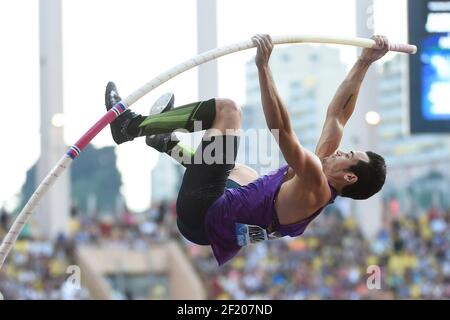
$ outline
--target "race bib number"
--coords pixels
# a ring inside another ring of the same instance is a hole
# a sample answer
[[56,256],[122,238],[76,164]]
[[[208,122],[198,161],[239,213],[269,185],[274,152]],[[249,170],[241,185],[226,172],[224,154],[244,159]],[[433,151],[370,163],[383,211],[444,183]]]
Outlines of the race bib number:
[[237,244],[240,246],[245,246],[254,243],[256,243],[267,240],[276,238],[280,237],[274,233],[269,234],[266,229],[259,226],[239,223],[236,223],[236,228]]

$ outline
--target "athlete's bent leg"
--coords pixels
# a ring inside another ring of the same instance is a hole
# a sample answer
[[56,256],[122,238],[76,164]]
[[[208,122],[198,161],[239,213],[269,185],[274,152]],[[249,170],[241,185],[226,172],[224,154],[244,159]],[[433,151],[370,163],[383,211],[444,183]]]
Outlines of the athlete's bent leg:
[[186,165],[186,170],[179,193],[177,201],[177,223],[181,233],[189,240],[195,243],[203,245],[209,244],[207,233],[205,226],[205,218],[209,208],[224,192],[228,178],[235,165],[235,161],[237,154],[239,138],[238,134],[241,122],[241,113],[240,109],[233,101],[225,99],[216,99],[216,116],[211,127],[206,133],[200,145],[191,159],[191,163]]

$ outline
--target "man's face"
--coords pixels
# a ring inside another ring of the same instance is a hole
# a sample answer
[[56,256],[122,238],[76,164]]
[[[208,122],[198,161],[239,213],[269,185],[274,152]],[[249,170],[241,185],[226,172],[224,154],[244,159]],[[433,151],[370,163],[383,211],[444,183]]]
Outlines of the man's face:
[[344,173],[348,172],[350,167],[357,164],[360,160],[362,161],[369,162],[369,158],[366,152],[359,151],[355,151],[345,152],[338,150],[333,154],[327,157],[322,160],[323,169],[325,173],[333,174],[340,173],[340,172]]

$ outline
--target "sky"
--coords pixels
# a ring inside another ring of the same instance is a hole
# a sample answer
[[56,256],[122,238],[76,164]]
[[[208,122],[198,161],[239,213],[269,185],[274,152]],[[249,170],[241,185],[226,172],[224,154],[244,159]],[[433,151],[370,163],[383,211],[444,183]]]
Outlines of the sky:
[[[111,80],[117,83],[120,93],[124,97],[155,77],[182,62],[197,55],[196,0],[63,0],[63,16],[64,110],[66,121],[64,139],[69,146],[79,139],[105,112],[103,96],[106,83]],[[0,5],[0,36],[2,47],[0,51],[0,90],[2,97],[3,120],[0,125],[0,206],[12,207],[24,181],[26,172],[38,159],[40,150],[39,125],[39,39],[38,0],[1,0]],[[256,33],[267,33],[273,35],[308,34],[355,37],[355,0],[217,0],[218,38],[218,47],[246,40]],[[131,209],[144,211],[150,204],[150,184],[151,170],[158,158],[158,153],[145,146],[144,139],[115,147],[124,184],[122,191]],[[219,96],[231,98],[240,104],[245,104],[245,63],[254,57],[253,49],[219,58]],[[406,0],[375,0],[375,32],[386,35],[393,41],[406,43]],[[197,71],[193,69],[178,76],[150,93],[133,105],[132,110],[145,114],[158,96],[167,91],[175,91],[176,105],[197,101]],[[96,147],[113,146],[109,128],[105,128],[92,142]],[[349,67],[356,57],[356,50],[352,47],[341,47],[341,58]]]

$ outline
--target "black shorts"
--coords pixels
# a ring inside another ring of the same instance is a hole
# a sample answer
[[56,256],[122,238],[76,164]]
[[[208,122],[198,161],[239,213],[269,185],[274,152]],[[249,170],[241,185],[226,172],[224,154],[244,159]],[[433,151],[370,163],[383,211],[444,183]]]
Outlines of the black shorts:
[[[207,235],[205,225],[205,218],[209,208],[224,192],[226,187],[229,174],[234,167],[238,149],[239,137],[231,135],[225,135],[221,136],[214,136],[209,140],[203,139],[191,161],[191,164],[187,164],[181,187],[178,195],[177,204],[177,223],[179,230],[184,237],[190,241],[200,245],[209,245],[209,241]],[[212,155],[215,161],[211,164],[211,160],[200,156],[206,150],[205,154],[209,154],[210,150],[213,150]],[[198,163],[193,162],[197,159],[202,160]]]

